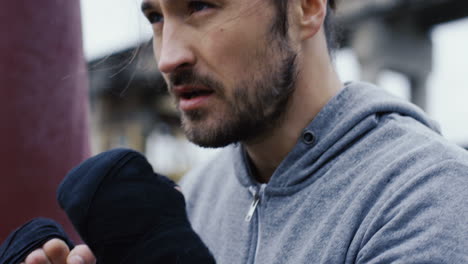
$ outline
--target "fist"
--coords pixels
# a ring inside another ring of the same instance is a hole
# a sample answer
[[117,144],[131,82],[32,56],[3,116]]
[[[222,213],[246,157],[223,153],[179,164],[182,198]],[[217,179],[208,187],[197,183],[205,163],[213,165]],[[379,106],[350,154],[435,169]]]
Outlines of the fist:
[[21,264],[95,264],[96,262],[95,258],[88,246],[84,245],[77,245],[74,249],[70,251],[67,245],[64,241],[55,238],[50,240],[43,245],[42,248],[36,250],[30,253]]

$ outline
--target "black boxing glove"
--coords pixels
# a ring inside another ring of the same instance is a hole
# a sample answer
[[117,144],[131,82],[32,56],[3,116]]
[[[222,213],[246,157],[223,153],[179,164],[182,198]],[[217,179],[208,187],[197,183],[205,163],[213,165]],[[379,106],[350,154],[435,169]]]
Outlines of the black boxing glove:
[[175,184],[167,178],[154,173],[151,166],[143,155],[132,150],[124,149],[115,149],[98,155],[87,160],[69,172],[59,187],[57,197],[60,205],[65,211],[83,240],[91,248],[97,259],[98,263],[106,264],[123,263],[152,263],[215,263],[214,259],[208,249],[191,227],[185,211],[185,201],[183,195],[174,188]]
[[71,250],[74,246],[74,245],[65,233],[60,225],[51,219],[43,218],[35,218],[14,231],[10,234],[0,247],[0,264],[17,264],[24,260],[28,254],[36,249],[41,247],[44,243],[53,238],[58,238],[64,241]]

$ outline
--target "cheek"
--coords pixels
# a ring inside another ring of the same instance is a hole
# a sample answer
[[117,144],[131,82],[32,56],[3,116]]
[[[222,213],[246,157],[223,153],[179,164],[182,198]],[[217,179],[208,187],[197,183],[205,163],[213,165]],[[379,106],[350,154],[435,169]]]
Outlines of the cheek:
[[215,71],[224,78],[232,82],[245,78],[245,74],[251,73],[256,68],[258,68],[259,58],[262,49],[265,49],[264,41],[260,33],[242,31],[229,28],[221,28],[212,32],[209,37],[204,39],[202,45],[206,50],[205,54],[211,58],[206,60],[210,68]]

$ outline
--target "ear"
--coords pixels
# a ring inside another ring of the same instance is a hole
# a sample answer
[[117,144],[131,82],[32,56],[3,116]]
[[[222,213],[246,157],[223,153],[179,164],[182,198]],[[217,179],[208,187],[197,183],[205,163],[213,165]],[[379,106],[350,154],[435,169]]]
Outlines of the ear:
[[296,2],[299,13],[298,12],[299,26],[301,41],[315,36],[322,26],[326,15],[327,5],[327,0],[298,0]]

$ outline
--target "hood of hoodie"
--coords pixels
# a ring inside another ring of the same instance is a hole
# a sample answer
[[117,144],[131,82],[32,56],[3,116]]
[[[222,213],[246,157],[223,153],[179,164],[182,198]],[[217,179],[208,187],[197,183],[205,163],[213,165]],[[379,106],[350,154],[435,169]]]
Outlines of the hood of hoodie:
[[[296,145],[281,163],[276,170],[268,183],[268,190],[278,190],[286,188],[293,189],[320,168],[328,161],[339,154],[353,142],[376,127],[381,116],[393,113],[403,116],[408,116],[440,134],[440,130],[438,124],[427,116],[421,109],[407,101],[392,95],[382,89],[367,83],[356,82],[347,84],[344,88],[326,104],[313,120],[304,130]],[[233,160],[237,177],[240,183],[246,187],[258,185],[252,177],[245,152],[240,143],[233,148]]]

